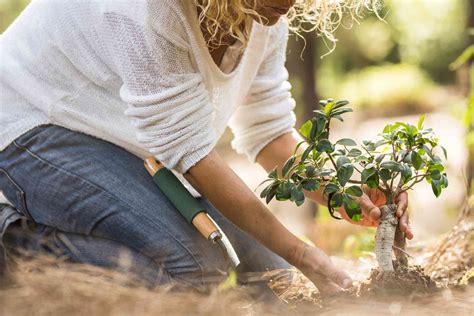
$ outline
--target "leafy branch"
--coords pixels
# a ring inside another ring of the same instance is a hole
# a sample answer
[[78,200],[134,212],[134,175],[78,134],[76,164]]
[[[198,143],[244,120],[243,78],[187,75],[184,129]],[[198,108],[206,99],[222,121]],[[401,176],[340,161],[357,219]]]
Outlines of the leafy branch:
[[[355,199],[363,194],[363,185],[380,190],[386,195],[388,203],[392,203],[397,195],[410,189],[425,179],[431,186],[434,194],[438,197],[443,189],[449,185],[442,159],[437,155],[440,151],[447,160],[447,151],[440,145],[431,128],[424,128],[424,114],[419,120],[417,126],[401,122],[386,125],[376,141],[364,141],[360,147],[353,139],[345,138],[333,142],[329,139],[332,119],[342,120],[345,113],[352,112],[348,101],[336,101],[330,99],[319,101],[324,109],[314,111],[314,116],[300,127],[299,132],[305,139],[296,146],[293,155],[285,162],[279,177],[276,166],[268,175],[268,179],[261,183],[269,183],[259,195],[268,203],[274,198],[280,201],[291,200],[298,206],[305,202],[304,191],[321,190],[328,199],[328,207],[333,218],[336,209],[342,207],[353,220],[358,221],[361,217],[361,210]],[[308,145],[301,154],[297,154],[299,149],[304,144]]]

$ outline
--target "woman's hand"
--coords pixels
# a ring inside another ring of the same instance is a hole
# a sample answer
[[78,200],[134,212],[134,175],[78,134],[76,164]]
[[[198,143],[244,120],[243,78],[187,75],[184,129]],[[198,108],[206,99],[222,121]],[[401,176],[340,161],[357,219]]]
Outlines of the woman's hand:
[[346,272],[335,267],[330,258],[324,252],[317,248],[310,246],[305,243],[300,243],[296,256],[297,256],[295,266],[316,285],[320,292],[324,295],[332,295],[349,288],[352,286],[352,280]]
[[[384,193],[377,189],[371,189],[364,185],[363,190],[364,194],[356,200],[361,208],[362,216],[360,221],[356,222],[350,219],[343,207],[339,208],[339,212],[344,219],[352,223],[364,226],[374,227],[378,226],[381,213],[379,207],[386,204],[386,198]],[[397,210],[396,214],[399,219],[399,225],[402,232],[405,232],[407,239],[413,239],[413,233],[409,224],[409,220],[407,208],[408,204],[408,196],[406,192],[403,192],[396,197],[395,202],[397,205]]]

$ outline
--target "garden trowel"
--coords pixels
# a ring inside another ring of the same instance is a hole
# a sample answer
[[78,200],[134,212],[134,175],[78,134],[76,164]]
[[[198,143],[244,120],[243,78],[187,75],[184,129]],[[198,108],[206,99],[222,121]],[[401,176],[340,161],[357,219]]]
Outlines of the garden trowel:
[[216,223],[209,215],[206,210],[198,200],[191,194],[174,174],[160,163],[154,157],[150,157],[145,160],[145,167],[152,177],[154,182],[187,221],[195,227],[207,240],[211,241],[215,244],[219,245],[224,255],[226,262],[229,263],[234,271],[239,266],[240,261],[233,247],[228,239]]

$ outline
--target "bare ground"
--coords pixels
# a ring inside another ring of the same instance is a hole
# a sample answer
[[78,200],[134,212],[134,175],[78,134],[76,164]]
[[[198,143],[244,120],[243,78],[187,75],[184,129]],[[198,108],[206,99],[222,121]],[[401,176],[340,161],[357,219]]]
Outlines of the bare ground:
[[[439,289],[427,295],[415,293],[379,298],[357,297],[357,293],[364,285],[375,263],[373,258],[367,257],[356,260],[344,260],[337,257],[333,258],[336,264],[349,271],[357,282],[353,290],[340,296],[322,299],[314,285],[301,274],[294,270],[274,272],[272,280],[269,284],[279,298],[279,302],[271,305],[253,300],[244,289],[238,288],[227,290],[216,289],[207,294],[179,290],[170,285],[149,290],[123,274],[86,265],[62,262],[48,257],[37,257],[33,259],[24,257],[17,257],[17,263],[9,279],[1,279],[3,283],[0,289],[0,315],[212,315],[249,315],[286,314],[303,315],[312,314],[335,315],[474,315],[474,286],[469,284],[466,272],[474,264],[474,250],[469,242],[474,229],[459,225],[433,248],[434,252],[421,256],[426,271],[438,281]],[[450,240],[467,241],[446,245]],[[436,268],[436,266],[449,266],[450,270]]]

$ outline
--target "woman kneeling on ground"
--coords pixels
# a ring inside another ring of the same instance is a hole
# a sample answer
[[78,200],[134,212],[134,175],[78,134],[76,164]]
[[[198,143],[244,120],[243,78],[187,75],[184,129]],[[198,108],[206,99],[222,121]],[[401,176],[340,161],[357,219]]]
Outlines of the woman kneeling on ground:
[[[329,1],[318,1],[319,8],[310,1],[278,0],[206,0],[63,1],[33,1],[0,39],[0,96],[0,189],[16,211],[11,214],[2,214],[5,248],[28,245],[32,249],[49,249],[74,261],[116,268],[120,254],[126,250],[137,273],[153,285],[175,282],[201,287],[216,279],[208,278],[226,266],[219,249],[208,242],[185,220],[153,182],[143,165],[143,159],[151,155],[192,185],[192,190],[227,235],[240,258],[243,271],[263,271],[294,266],[302,271],[323,293],[331,294],[352,286],[351,276],[334,266],[324,252],[303,242],[285,228],[213,149],[228,124],[234,135],[232,147],[269,171],[275,166],[282,166],[301,139],[295,131],[294,101],[291,96],[285,64],[285,52],[290,19],[301,19],[313,24],[331,15]],[[361,225],[376,226],[380,212],[375,200],[364,194],[359,200],[364,216]],[[407,200],[404,194],[399,199],[399,214],[402,228],[410,239],[412,234],[407,224]],[[318,203],[325,203],[321,191],[307,192],[307,197]],[[10,223],[23,217],[28,224],[16,235],[8,232],[22,225]],[[355,7],[367,1],[354,0]]]

